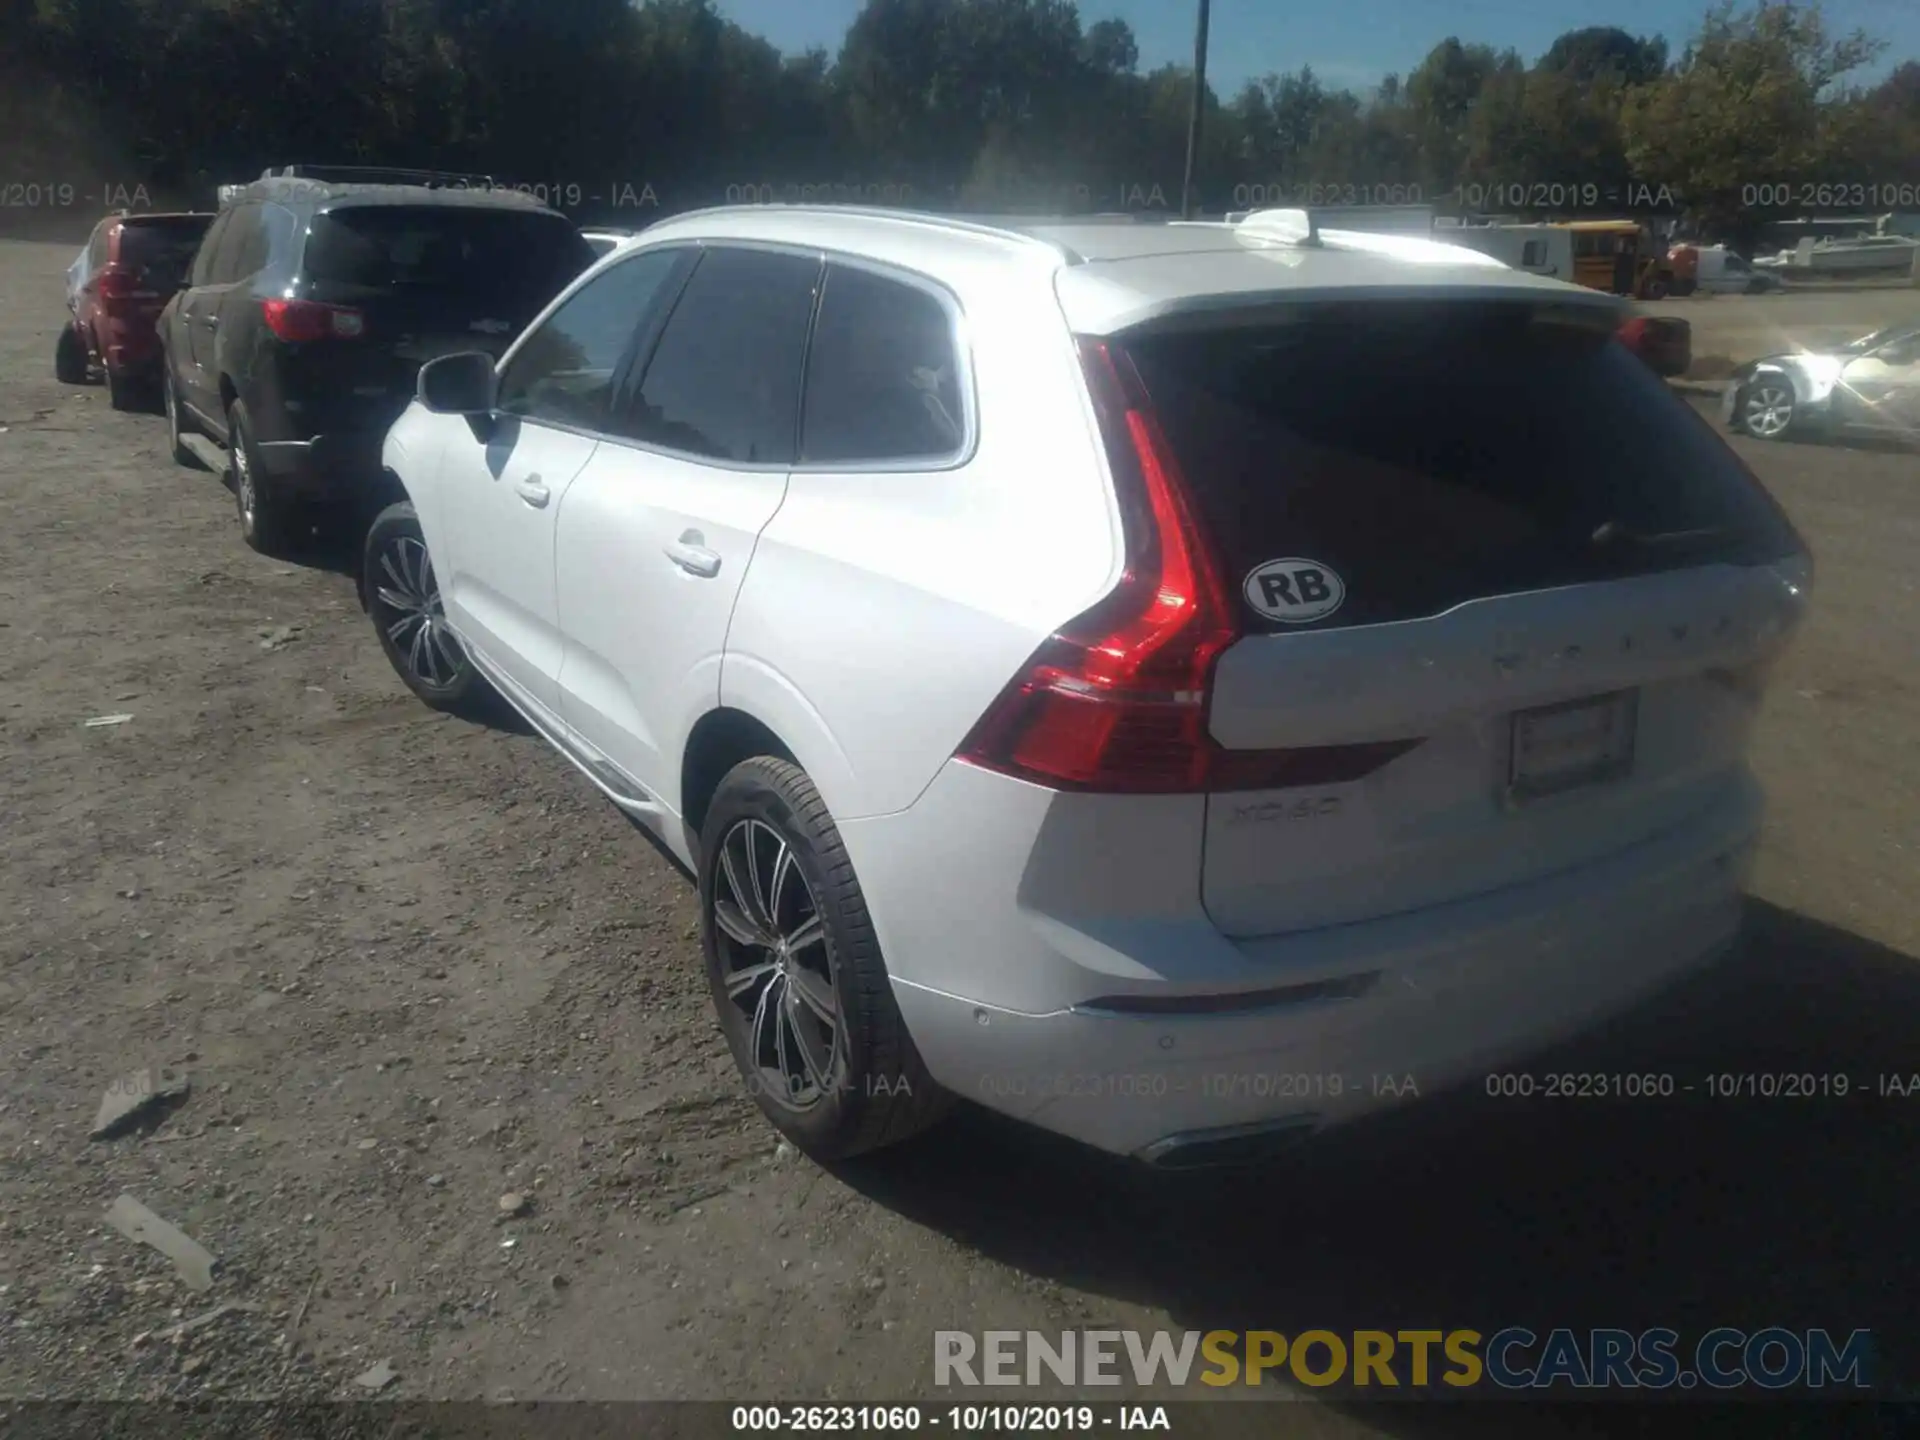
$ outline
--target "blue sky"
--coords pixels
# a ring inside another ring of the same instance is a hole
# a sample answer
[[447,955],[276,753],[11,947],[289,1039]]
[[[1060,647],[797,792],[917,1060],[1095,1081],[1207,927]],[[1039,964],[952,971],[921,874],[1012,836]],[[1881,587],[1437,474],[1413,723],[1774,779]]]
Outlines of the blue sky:
[[[1602,5],[1559,0],[1253,0],[1213,0],[1208,77],[1217,91],[1231,93],[1250,77],[1311,64],[1326,84],[1365,90],[1390,72],[1406,73],[1438,42],[1453,33],[1466,41],[1511,46],[1533,61],[1561,32],[1594,24],[1614,24],[1639,35],[1665,34],[1676,54],[1697,28],[1706,0],[1610,0]],[[819,45],[834,53],[863,0],[720,0],[720,9],[730,18],[789,52]],[[1079,0],[1083,25],[1115,15],[1129,22],[1140,44],[1142,69],[1170,62],[1191,63],[1195,0]],[[1836,31],[1859,27],[1890,42],[1883,60],[1861,78],[1876,78],[1901,60],[1920,59],[1920,0],[1827,0],[1826,13]]]

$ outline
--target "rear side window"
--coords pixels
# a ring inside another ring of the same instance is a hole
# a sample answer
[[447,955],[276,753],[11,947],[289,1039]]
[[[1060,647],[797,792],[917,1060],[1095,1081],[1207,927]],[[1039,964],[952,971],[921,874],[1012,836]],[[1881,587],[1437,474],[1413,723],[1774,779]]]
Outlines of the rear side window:
[[151,288],[174,289],[183,283],[209,223],[205,218],[186,220],[128,222],[123,226],[118,244],[118,261]]
[[228,211],[219,215],[198,248],[189,275],[189,284],[195,286],[214,284],[214,266],[221,243],[231,226],[232,212]]
[[835,265],[828,268],[808,360],[800,461],[809,464],[925,463],[954,457],[966,443],[958,358],[949,312],[931,293],[916,286],[859,269]]
[[1430,616],[1472,599],[1718,561],[1758,564],[1801,548],[1791,527],[1726,444],[1640,361],[1602,330],[1533,321],[1530,307],[1453,302],[1327,307],[1295,326],[1158,338],[1129,347],[1235,586],[1262,561],[1300,556],[1329,567],[1345,581],[1347,599],[1326,626],[1377,623]]
[[821,267],[818,259],[759,251],[715,249],[703,256],[668,320],[622,431],[636,439],[693,455],[746,464],[791,464],[794,460],[803,360]]
[[314,217],[302,263],[306,277],[317,284],[356,290],[398,290],[428,295],[470,297],[478,309],[525,323],[593,261],[592,251],[575,227],[559,216],[467,206],[366,205],[335,208]]
[[250,235],[256,229],[259,205],[244,205],[232,211],[225,226],[217,239],[217,248],[210,261],[206,284],[218,285],[229,284],[241,277],[239,264]]
[[252,211],[236,255],[231,279],[238,280],[251,278],[267,268],[277,248],[284,248],[296,225],[292,213],[277,205],[263,204]]

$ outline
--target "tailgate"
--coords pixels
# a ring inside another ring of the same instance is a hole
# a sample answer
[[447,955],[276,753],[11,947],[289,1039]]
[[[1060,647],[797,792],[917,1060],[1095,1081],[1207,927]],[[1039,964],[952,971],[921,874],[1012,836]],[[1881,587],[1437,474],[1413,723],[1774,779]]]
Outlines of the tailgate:
[[1129,343],[1236,594],[1246,632],[1219,660],[1211,690],[1210,732],[1228,750],[1301,750],[1328,757],[1288,790],[1210,796],[1202,891],[1210,914],[1226,933],[1245,937],[1355,921],[1441,903],[1591,861],[1671,828],[1743,786],[1754,667],[1776,649],[1797,615],[1799,593],[1785,564],[1803,551],[1797,535],[1724,444],[1598,324],[1545,320],[1528,307],[1428,300],[1321,307],[1286,325],[1145,338]]
[[358,310],[364,319],[361,335],[289,346],[282,366],[290,387],[330,414],[323,424],[344,424],[357,415],[382,425],[406,407],[423,363],[447,354],[476,349],[500,357],[524,328],[593,257],[575,228],[558,215],[461,205],[368,205],[336,207],[315,218],[300,267],[302,298]]

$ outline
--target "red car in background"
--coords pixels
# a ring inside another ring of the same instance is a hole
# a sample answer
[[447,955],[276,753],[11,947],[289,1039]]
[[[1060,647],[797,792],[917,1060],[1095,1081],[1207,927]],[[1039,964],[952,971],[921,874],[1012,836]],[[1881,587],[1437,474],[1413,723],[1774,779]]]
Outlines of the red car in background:
[[94,229],[85,250],[69,271],[67,303],[72,318],[59,335],[55,360],[56,377],[63,383],[85,384],[96,371],[103,371],[114,409],[131,409],[158,385],[161,364],[155,321],[170,298],[183,285],[200,244],[215,216],[201,213],[119,214],[106,217]]
[[1674,378],[1685,374],[1691,365],[1691,329],[1689,321],[1669,317],[1635,316],[1621,326],[1617,334],[1622,343],[1645,362],[1656,374],[1666,378]]

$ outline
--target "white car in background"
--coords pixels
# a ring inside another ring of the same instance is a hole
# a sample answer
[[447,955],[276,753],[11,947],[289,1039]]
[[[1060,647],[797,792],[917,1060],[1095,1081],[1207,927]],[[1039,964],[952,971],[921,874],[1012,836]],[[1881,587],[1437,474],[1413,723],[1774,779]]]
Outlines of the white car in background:
[[1260,212],[1229,224],[974,223],[908,213],[754,206],[665,220],[587,271],[506,353],[435,360],[384,450],[398,499],[367,536],[365,598],[388,658],[422,700],[452,709],[496,693],[697,875],[708,976],[721,1025],[751,1094],[781,1131],[816,1157],[845,1156],[913,1134],[958,1095],[1099,1147],[1172,1167],[1237,1160],[1404,1096],[1479,1077],[1703,964],[1734,942],[1762,805],[1745,753],[1765,669],[1799,621],[1810,571],[1804,544],[1729,448],[1613,339],[1619,303],[1418,237],[1322,232],[1304,212]]
[[1777,440],[1815,435],[1836,437],[1863,436],[1920,443],[1920,324],[1908,322],[1881,329],[1837,347],[1778,353],[1749,362],[1736,370],[1723,396],[1722,417],[1726,424],[1758,439]]

